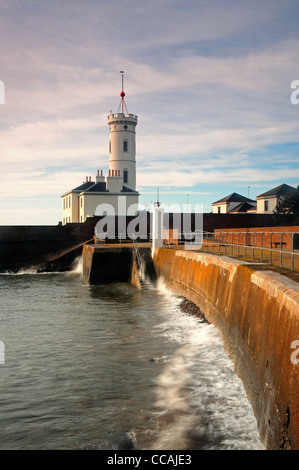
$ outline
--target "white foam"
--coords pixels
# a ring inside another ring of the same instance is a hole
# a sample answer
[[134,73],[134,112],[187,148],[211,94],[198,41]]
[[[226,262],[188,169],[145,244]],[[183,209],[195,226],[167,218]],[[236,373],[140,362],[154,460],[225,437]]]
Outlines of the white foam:
[[71,270],[66,272],[67,275],[78,274],[82,274],[83,270],[83,260],[82,256],[80,256],[76,258],[72,264]]
[[163,370],[157,380],[158,387],[155,407],[167,416],[172,416],[168,424],[163,426],[159,429],[158,436],[151,448],[156,449],[189,449],[191,439],[195,448],[216,449],[263,449],[258,432],[255,418],[241,381],[235,373],[233,365],[224,348],[219,333],[213,325],[206,323],[200,323],[197,317],[182,313],[178,306],[180,301],[167,288],[161,278],[158,283],[159,291],[169,299],[169,314],[165,321],[155,327],[157,334],[161,335],[178,344],[178,348],[175,353],[164,365]]

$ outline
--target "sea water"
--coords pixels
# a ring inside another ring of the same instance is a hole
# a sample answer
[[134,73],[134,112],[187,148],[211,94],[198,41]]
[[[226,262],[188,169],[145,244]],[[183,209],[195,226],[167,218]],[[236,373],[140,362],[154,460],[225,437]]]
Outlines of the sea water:
[[183,312],[180,307],[181,299],[165,288],[161,279],[156,286],[141,290],[128,284],[85,286],[82,282],[80,259],[78,265],[69,273],[37,273],[34,269],[13,274],[8,273],[0,275],[1,308],[0,313],[0,340],[5,348],[5,359],[0,366],[0,449],[144,449],[167,450],[216,449],[264,449],[259,437],[255,418],[240,379],[235,374],[233,364],[224,349],[218,332],[215,327]]

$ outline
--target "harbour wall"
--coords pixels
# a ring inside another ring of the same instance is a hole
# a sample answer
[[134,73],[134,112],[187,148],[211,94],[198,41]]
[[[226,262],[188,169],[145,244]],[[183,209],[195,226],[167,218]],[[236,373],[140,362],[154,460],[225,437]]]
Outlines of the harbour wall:
[[[200,307],[209,322],[213,323],[219,331],[227,350],[235,365],[236,372],[242,380],[256,417],[260,435],[266,449],[299,450],[299,291],[297,283],[278,273],[240,261],[218,256],[189,251],[180,251],[160,248],[154,251],[153,258],[157,274],[163,277],[167,285],[178,294],[186,296]],[[292,349],[293,344],[297,345],[297,349]]]
[[[55,226],[0,226],[0,272],[4,272],[8,270],[13,270],[40,265],[47,265],[46,269],[68,269],[74,257],[79,254],[75,251],[67,255],[63,255],[64,251],[81,243],[92,239],[95,233],[95,226],[102,217],[90,217],[83,223],[71,223],[63,226],[59,224]],[[268,214],[221,214],[203,213],[203,230],[210,232],[217,228],[219,229],[239,227],[257,227],[273,225],[274,220],[277,225],[285,223],[285,217],[278,218]],[[173,228],[174,214],[165,214],[165,227]],[[195,230],[195,214],[188,214],[191,219],[191,230]],[[149,212],[146,214],[148,225],[148,233],[151,233],[151,216]],[[126,216],[125,227],[134,220],[134,216]],[[59,258],[59,262],[49,262],[56,254]],[[118,217],[115,217],[115,230],[118,234]]]
[[[45,265],[48,270],[61,268],[62,269],[69,269],[74,257],[81,255],[82,247],[72,253],[64,254],[69,249],[79,244],[92,238],[94,231],[90,225],[76,224],[71,224],[67,226],[0,226],[0,272],[10,271],[33,267],[41,268]],[[49,261],[56,256],[58,256],[59,262]]]

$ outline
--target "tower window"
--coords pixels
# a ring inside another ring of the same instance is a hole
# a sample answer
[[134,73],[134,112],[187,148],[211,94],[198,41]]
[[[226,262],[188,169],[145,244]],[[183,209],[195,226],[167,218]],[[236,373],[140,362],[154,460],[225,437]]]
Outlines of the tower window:
[[123,179],[124,183],[128,183],[128,170],[126,169],[124,170]]
[[125,140],[123,142],[123,151],[126,152],[128,151],[128,142],[129,141]]
[[109,141],[109,153],[111,153],[111,141]]

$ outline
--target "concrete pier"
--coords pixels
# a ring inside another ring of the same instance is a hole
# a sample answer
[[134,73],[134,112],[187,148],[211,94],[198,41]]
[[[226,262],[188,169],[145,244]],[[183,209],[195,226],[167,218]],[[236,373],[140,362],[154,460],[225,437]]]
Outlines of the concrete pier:
[[116,282],[130,282],[133,263],[133,246],[128,246],[112,245],[108,246],[102,245],[84,245],[83,250],[83,282],[86,284],[104,284]]
[[84,245],[82,254],[83,260],[83,282],[87,285],[94,285],[121,282],[129,282],[141,288],[147,281],[154,283],[156,280],[156,274],[153,262],[151,256],[151,251],[150,244],[144,244],[139,244],[138,248],[133,244],[121,245],[117,244],[105,245]]

